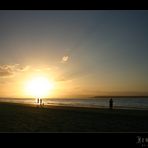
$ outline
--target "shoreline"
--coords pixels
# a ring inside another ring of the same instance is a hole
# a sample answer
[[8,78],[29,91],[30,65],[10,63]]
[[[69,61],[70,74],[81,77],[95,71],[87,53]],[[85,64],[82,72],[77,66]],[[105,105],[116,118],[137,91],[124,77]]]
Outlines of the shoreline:
[[[95,106],[87,105],[89,106],[85,105],[76,105],[78,106],[74,105],[70,105],[60,104],[45,103],[43,106],[45,107],[43,108],[48,108],[53,106],[54,107],[65,107],[65,108],[69,107],[74,108],[82,108],[97,109],[109,109],[109,107],[105,106],[97,106],[93,105]],[[143,107],[132,107],[118,106],[114,106],[112,110],[117,110],[115,109],[120,110],[120,109],[123,110],[121,109],[126,110],[143,110],[148,111],[148,108],[146,107],[141,108]],[[33,103],[28,103],[14,102],[10,102],[0,101],[0,103],[8,103],[12,104],[10,103],[14,104],[18,104],[22,105],[20,104],[24,105],[35,106],[39,106],[39,104]]]
[[7,102],[0,102],[0,105],[7,105],[21,107],[26,107],[38,109],[50,109],[48,110],[52,109],[65,110],[74,110],[81,111],[79,110],[90,111],[102,111],[113,112],[117,111],[130,112],[132,113],[137,112],[147,112],[148,114],[148,109],[138,109],[120,108],[116,107],[112,109],[105,107],[98,107],[82,106],[72,106],[66,105],[68,106],[64,105],[41,105],[41,106],[37,104],[33,103],[35,104],[27,103],[29,104],[25,103],[19,103],[11,102],[13,103]]

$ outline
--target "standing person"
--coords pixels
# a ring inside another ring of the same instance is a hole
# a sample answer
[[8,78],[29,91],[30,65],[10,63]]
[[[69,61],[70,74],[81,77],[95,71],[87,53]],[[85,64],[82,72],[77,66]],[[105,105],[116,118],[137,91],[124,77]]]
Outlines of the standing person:
[[37,98],[37,102],[39,105],[39,98]]
[[38,99],[37,97],[36,102],[37,108],[39,104],[39,97]]
[[42,99],[40,99],[40,105],[42,105]]
[[113,107],[113,101],[112,97],[109,101],[109,108],[112,109]]

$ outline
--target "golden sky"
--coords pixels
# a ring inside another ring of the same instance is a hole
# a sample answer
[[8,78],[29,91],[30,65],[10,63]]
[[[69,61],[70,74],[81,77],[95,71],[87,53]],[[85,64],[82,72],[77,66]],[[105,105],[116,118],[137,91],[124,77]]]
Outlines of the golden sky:
[[[35,78],[40,77],[47,79],[49,84],[53,86],[45,97],[87,97],[99,95],[148,95],[148,81],[147,77],[148,73],[147,63],[148,57],[148,11],[0,11],[0,89],[0,97],[32,97],[32,93],[27,93],[26,88],[29,82],[31,83]],[[36,83],[28,85],[36,87]],[[44,87],[40,87],[37,92]]]

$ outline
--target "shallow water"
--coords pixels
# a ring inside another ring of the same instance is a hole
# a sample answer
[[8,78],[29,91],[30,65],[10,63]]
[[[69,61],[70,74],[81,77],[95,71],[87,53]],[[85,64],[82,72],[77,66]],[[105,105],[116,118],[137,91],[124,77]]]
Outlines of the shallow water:
[[[53,98],[47,99],[47,98],[42,100],[45,105],[59,105],[66,106],[83,107],[87,107],[98,108],[102,107],[104,108],[108,108],[109,104],[109,99],[111,98],[82,98],[84,99],[77,98],[69,99]],[[114,107],[117,108],[123,108],[140,109],[148,109],[148,98],[113,98],[114,102]],[[30,104],[36,104],[36,99],[28,98],[0,98],[0,101],[3,102],[21,103]]]

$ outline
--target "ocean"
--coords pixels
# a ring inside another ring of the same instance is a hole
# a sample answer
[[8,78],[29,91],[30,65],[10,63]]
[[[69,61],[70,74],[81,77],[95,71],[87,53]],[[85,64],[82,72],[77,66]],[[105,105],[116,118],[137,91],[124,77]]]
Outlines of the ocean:
[[[47,99],[48,98],[44,99],[43,100],[44,105],[52,105],[65,106],[82,107],[100,108],[108,108],[109,106],[109,99],[111,98],[82,98],[84,99],[76,98],[72,98],[74,99],[69,98],[63,99],[65,98],[53,98]],[[148,109],[148,98],[132,98],[128,97],[130,98],[113,98],[114,104],[113,102],[114,108],[118,108],[139,109]],[[8,102],[15,103],[32,104],[36,104],[36,99],[28,98],[0,98],[0,102]]]

